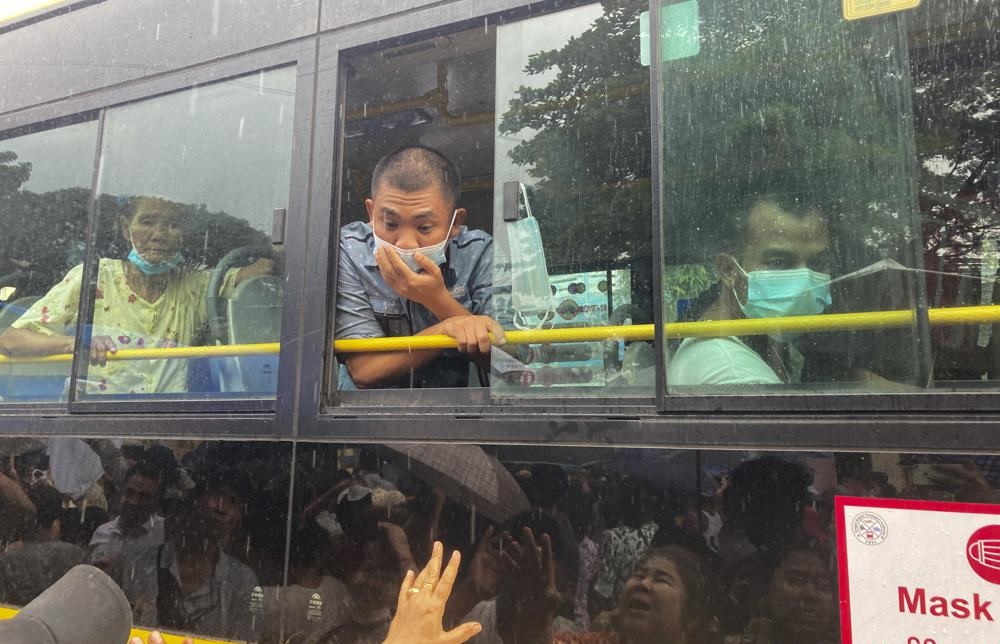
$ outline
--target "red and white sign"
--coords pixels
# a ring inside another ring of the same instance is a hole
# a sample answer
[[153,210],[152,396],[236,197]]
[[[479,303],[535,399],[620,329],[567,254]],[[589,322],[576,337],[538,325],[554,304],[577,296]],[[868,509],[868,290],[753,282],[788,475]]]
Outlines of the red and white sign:
[[842,644],[1000,644],[1000,506],[946,502],[837,497],[836,504]]

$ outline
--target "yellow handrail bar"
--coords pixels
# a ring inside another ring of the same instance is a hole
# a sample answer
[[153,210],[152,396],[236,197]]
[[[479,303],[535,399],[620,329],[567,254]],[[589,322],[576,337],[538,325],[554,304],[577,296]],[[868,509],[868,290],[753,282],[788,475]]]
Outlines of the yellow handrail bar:
[[[204,639],[192,636],[183,636],[161,631],[166,644],[181,644],[185,637],[191,637],[194,644],[235,644],[234,642],[212,639]],[[0,620],[10,619],[16,615],[18,611],[15,607],[0,606]],[[150,630],[139,628],[133,628],[130,637],[139,637],[145,644],[148,640]],[[120,644],[118,643],[108,643],[111,644]]]
[[[670,339],[759,335],[778,331],[807,332],[899,328],[915,325],[915,312],[911,310],[833,314],[763,319],[744,319],[669,323],[665,325],[665,336]],[[568,328],[529,331],[505,331],[507,344],[514,345],[536,343],[566,343],[611,340],[652,340],[654,336],[654,324],[641,325]],[[336,340],[334,344],[336,352],[343,353],[456,348],[455,339],[445,335],[425,335],[418,336]],[[928,313],[931,326],[1000,323],[1000,305],[930,309]]]
[[[278,342],[266,343],[185,347],[134,349],[122,349],[115,353],[107,355],[109,361],[126,360],[146,360],[170,358],[175,359],[184,359],[214,357],[228,357],[277,354],[280,346]],[[0,356],[0,364],[55,363],[72,361],[72,353],[42,356],[22,357],[10,357]]]
[[[748,319],[668,323],[665,327],[666,337],[673,339],[760,335],[778,331],[793,332],[826,332],[848,330],[903,328],[915,325],[916,314],[912,309],[763,319]],[[653,340],[654,324],[640,325],[567,328],[505,332],[507,344],[516,345],[538,343],[568,343],[613,340]],[[195,358],[247,356],[277,354],[281,345],[269,343],[148,349],[122,349],[108,356],[109,360],[186,359]],[[455,339],[445,335],[422,335],[414,336],[336,340],[333,347],[337,353],[377,352],[407,350],[448,349],[457,347]],[[927,312],[931,326],[985,324],[1000,324],[1000,304],[931,309]],[[12,358],[0,356],[0,364],[71,362],[72,354]]]

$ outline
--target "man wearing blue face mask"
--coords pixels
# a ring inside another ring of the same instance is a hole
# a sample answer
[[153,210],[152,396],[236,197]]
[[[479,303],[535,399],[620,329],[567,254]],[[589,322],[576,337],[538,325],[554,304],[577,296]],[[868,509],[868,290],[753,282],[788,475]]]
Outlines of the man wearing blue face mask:
[[[700,320],[721,320],[747,318],[773,318],[822,314],[831,304],[829,264],[830,239],[825,219],[818,210],[795,201],[766,195],[753,202],[737,229],[737,253],[720,253],[715,260],[720,282],[712,293],[716,298],[696,317]],[[794,335],[776,331],[769,336],[743,339],[733,337],[684,339],[670,361],[667,378],[670,386],[768,385],[800,382],[804,357],[793,346]]]
[[426,147],[405,147],[380,159],[372,174],[371,197],[365,201],[369,222],[354,222],[342,227],[340,238],[335,329],[336,339],[444,334],[457,339],[458,351],[430,350],[342,354],[340,378],[342,388],[408,387],[463,387],[468,385],[469,359],[486,368],[492,342],[503,344],[503,329],[490,315],[492,292],[492,238],[488,233],[463,226],[467,211],[457,206],[461,180],[456,165],[442,153]]

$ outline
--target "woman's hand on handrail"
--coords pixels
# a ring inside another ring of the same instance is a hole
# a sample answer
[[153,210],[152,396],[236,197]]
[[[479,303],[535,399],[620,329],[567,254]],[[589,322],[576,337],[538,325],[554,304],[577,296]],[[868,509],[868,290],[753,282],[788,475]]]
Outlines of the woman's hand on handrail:
[[398,598],[397,609],[384,644],[461,644],[480,632],[481,626],[475,622],[465,623],[446,633],[441,625],[446,604],[451,592],[460,564],[460,556],[457,550],[453,553],[444,571],[440,572],[443,555],[443,545],[435,541],[430,562],[414,579],[413,571],[408,571],[402,583]]

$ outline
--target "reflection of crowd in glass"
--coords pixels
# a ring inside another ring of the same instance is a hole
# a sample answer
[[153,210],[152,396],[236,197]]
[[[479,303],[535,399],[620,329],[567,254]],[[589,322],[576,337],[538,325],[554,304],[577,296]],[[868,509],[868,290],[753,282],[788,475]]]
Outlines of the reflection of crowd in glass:
[[[835,494],[895,495],[889,475],[875,471],[866,455],[835,455],[838,486],[817,490],[818,478],[794,456],[738,458],[711,478],[703,468],[700,485],[657,485],[618,462],[578,467],[550,464],[505,465],[533,510],[496,520],[455,499],[455,492],[432,486],[402,459],[378,448],[340,449],[333,445],[299,445],[296,450],[272,444],[205,442],[188,448],[88,439],[88,447],[99,455],[105,472],[81,497],[61,493],[43,443],[8,445],[0,485],[0,526],[5,549],[0,556],[0,602],[23,606],[78,562],[90,562],[108,571],[127,593],[137,624],[241,640],[324,644],[385,642],[405,575],[427,564],[435,540],[462,554],[462,566],[444,612],[444,627],[477,621],[483,627],[472,642],[797,644],[839,642],[832,501]],[[989,460],[902,458],[903,471],[917,472],[899,492],[908,497],[997,502]]]

